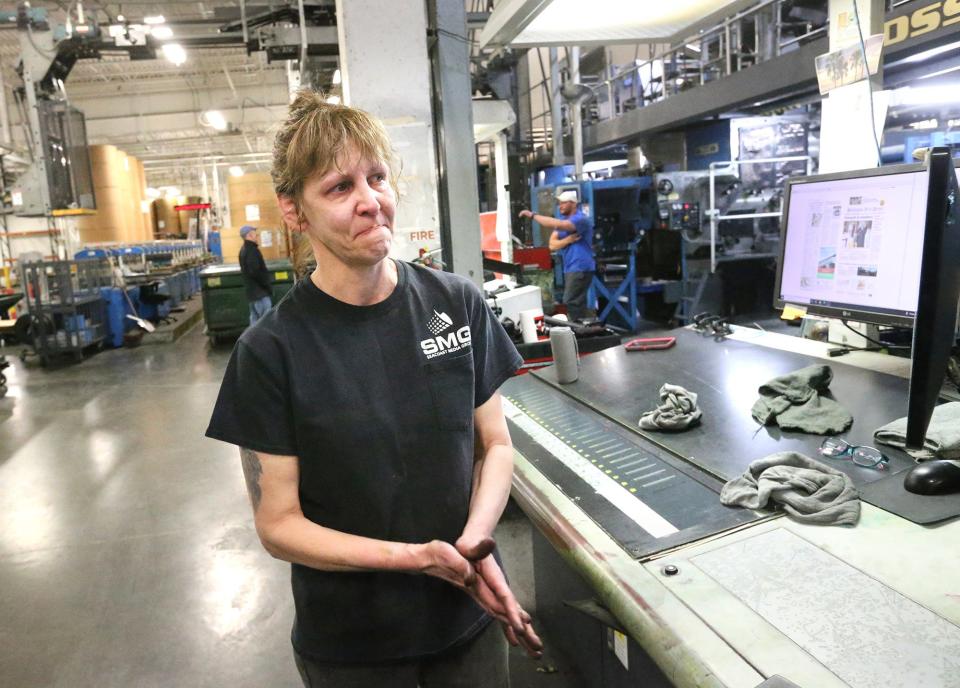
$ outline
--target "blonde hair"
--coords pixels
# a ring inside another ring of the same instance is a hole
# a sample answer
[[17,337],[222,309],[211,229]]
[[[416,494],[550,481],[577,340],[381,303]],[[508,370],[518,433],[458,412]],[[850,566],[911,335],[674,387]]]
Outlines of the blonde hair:
[[[399,200],[397,164],[385,127],[379,120],[363,110],[343,105],[327,103],[323,92],[304,89],[299,91],[290,105],[287,118],[281,126],[275,138],[271,173],[276,193],[293,199],[299,214],[304,184],[311,176],[324,174],[337,165],[339,157],[352,145],[362,157],[384,162],[390,170],[389,183]],[[302,235],[295,235],[293,258],[296,273],[302,274],[308,261],[313,257],[311,244]]]

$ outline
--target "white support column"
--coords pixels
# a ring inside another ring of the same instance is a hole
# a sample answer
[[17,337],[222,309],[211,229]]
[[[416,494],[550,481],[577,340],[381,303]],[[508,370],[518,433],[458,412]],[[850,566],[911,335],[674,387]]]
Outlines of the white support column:
[[337,0],[336,5],[343,98],[343,102],[367,111],[383,120],[387,127],[403,167],[400,178],[401,198],[396,218],[393,255],[403,259],[417,258],[419,248],[431,250],[440,248],[440,239],[430,71],[427,48],[427,17],[423,0],[394,0],[386,12],[382,0]]

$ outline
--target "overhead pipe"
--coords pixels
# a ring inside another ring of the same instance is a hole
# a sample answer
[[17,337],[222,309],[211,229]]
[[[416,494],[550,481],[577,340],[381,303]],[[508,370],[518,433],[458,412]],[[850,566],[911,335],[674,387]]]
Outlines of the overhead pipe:
[[2,71],[0,69],[0,136],[2,136],[2,144],[9,148],[12,142],[7,101],[7,93],[6,86]]
[[551,117],[552,151],[553,165],[558,166],[565,164],[565,158],[563,146],[562,115],[562,103],[558,49],[549,47],[550,89],[550,101],[551,105],[550,112]]
[[[571,120],[573,139],[575,173],[575,177],[578,181],[583,179],[583,136],[581,102],[579,98],[570,104],[573,111]],[[570,80],[576,88],[580,83],[580,46],[573,46],[568,53],[570,73]]]
[[306,78],[307,72],[307,62],[308,50],[307,33],[304,0],[298,0],[299,19],[301,40],[300,71],[300,80],[302,85],[306,82],[307,85],[312,85],[312,79]]

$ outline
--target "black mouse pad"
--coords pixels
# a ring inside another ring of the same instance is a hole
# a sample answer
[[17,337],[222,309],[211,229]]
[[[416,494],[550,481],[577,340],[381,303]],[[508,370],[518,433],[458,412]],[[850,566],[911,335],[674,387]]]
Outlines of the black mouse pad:
[[918,524],[926,525],[960,516],[960,493],[936,496],[919,495],[906,491],[902,484],[907,471],[902,471],[888,477],[859,487],[861,498],[865,501],[887,511]]

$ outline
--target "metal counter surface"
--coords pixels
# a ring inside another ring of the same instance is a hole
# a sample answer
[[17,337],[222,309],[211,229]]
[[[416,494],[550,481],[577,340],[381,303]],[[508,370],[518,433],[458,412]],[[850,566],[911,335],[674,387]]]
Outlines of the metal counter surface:
[[[960,663],[949,646],[960,633],[960,549],[952,545],[960,535],[960,518],[932,527],[919,526],[865,503],[859,525],[849,528],[804,525],[779,516],[745,523],[646,555],[638,554],[644,542],[629,542],[631,520],[604,504],[603,483],[589,466],[564,453],[587,454],[581,438],[596,442],[598,428],[605,461],[623,458],[620,447],[637,446],[640,457],[627,452],[627,460],[653,460],[657,468],[675,472],[675,496],[711,494],[723,480],[741,474],[750,461],[776,451],[795,450],[817,458],[821,437],[758,426],[749,414],[759,386],[772,377],[821,361],[834,370],[833,396],[854,414],[854,425],[844,436],[853,443],[872,444],[873,429],[905,413],[907,381],[897,376],[740,341],[718,341],[680,330],[674,350],[630,354],[618,347],[583,359],[579,381],[569,385],[557,385],[551,367],[504,386],[505,407],[515,436],[516,462],[513,496],[563,559],[591,585],[595,594],[675,685],[683,688],[707,686],[753,688],[777,673],[806,688],[896,687],[905,675],[919,675],[932,688],[960,688]],[[644,433],[635,425],[640,414],[655,405],[662,382],[679,384],[699,393],[704,425],[682,434]],[[862,486],[913,464],[907,455],[886,448],[893,471],[880,472],[826,459]],[[668,494],[644,495],[634,495],[669,520],[678,506],[657,502]],[[660,535],[662,545],[677,534]],[[683,457],[704,470],[683,465]],[[831,637],[845,644],[839,652]]]
[[[748,341],[718,340],[687,330],[678,330],[676,347],[662,351],[628,352],[619,346],[582,359],[579,380],[560,386],[552,366],[533,372],[536,377],[725,482],[742,474],[751,461],[779,451],[797,451],[818,459],[821,436],[782,431],[776,426],[761,426],[751,417],[750,409],[759,396],[757,389],[770,379],[812,364],[829,364],[835,375],[829,391],[835,400],[848,409],[855,419],[851,428],[841,436],[851,443],[873,445],[873,430],[906,414],[908,381],[896,376],[847,365],[837,360],[828,362],[800,354],[754,345]],[[637,424],[640,414],[657,406],[659,389],[664,382],[679,385],[698,394],[698,403],[704,414],[700,426],[678,433],[641,431]],[[847,460],[822,460],[850,475],[855,484],[865,484],[915,465],[911,458],[899,450],[882,447],[890,462],[888,472],[860,467]]]

